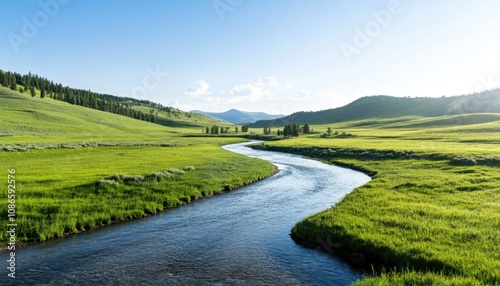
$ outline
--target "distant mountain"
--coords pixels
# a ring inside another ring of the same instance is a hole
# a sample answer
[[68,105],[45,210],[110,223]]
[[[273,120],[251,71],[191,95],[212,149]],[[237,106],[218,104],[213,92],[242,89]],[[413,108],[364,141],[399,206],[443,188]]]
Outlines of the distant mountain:
[[500,113],[500,88],[479,93],[468,95],[435,98],[423,97],[412,98],[408,97],[376,96],[370,96],[361,98],[345,106],[337,108],[314,112],[297,112],[285,117],[272,120],[262,120],[249,125],[252,127],[263,127],[282,126],[288,123],[292,122],[300,124],[325,124],[373,118],[392,118],[406,116],[424,116],[429,117],[473,113]]
[[260,120],[269,120],[282,117],[285,115],[272,115],[261,112],[249,112],[241,111],[234,109],[232,109],[222,113],[207,112],[196,110],[191,111],[192,113],[196,113],[200,114],[205,115],[214,119],[222,121],[226,121],[234,124],[238,124],[253,123]]

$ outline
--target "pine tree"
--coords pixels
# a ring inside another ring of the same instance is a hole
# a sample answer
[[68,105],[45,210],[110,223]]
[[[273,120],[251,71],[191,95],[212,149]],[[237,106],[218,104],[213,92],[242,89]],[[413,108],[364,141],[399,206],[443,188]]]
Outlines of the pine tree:
[[306,123],[303,127],[303,132],[304,134],[308,134],[310,132],[310,128],[308,124]]
[[36,95],[36,92],[34,86],[31,86],[31,90],[30,90],[32,98],[33,97],[37,96]]
[[0,85],[6,86],[7,88],[6,81],[6,75],[1,69],[0,72]]
[[292,129],[292,136],[298,137],[299,135],[299,129],[300,129],[298,125],[297,124],[293,124]]
[[45,94],[46,96],[45,91],[44,89],[43,89],[42,88],[40,96],[41,98],[45,98]]

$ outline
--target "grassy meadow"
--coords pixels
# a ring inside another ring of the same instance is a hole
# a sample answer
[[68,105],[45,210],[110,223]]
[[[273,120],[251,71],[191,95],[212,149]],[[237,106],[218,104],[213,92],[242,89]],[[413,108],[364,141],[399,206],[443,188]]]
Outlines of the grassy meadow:
[[[443,121],[453,122],[457,119],[451,116],[447,118],[403,118],[394,123],[382,120],[351,122],[332,125],[313,126],[315,134],[285,140],[269,142],[257,148],[302,154],[327,162],[365,171],[372,176],[373,180],[349,194],[338,204],[330,209],[299,221],[292,230],[292,237],[298,242],[314,247],[318,246],[354,265],[376,273],[355,284],[362,285],[500,285],[500,157],[494,157],[500,155],[500,121],[481,120],[446,126]],[[353,136],[343,137],[320,138],[328,127]],[[460,161],[456,157],[477,158],[478,161]],[[496,119],[495,115],[485,114],[474,119],[484,117]],[[420,125],[425,122],[426,128]]]
[[[126,219],[136,218],[190,202],[195,199],[230,190],[268,176],[274,172],[274,167],[266,161],[235,154],[219,147],[225,144],[244,142],[243,138],[217,137],[183,137],[192,133],[200,133],[204,123],[198,121],[196,126],[186,127],[186,122],[179,123],[182,127],[167,127],[122,116],[77,106],[47,98],[42,99],[22,94],[0,87],[0,168],[7,179],[8,169],[15,169],[17,242],[39,241]],[[7,204],[0,204],[0,222],[4,228],[7,224]],[[1,244],[5,245],[7,241],[6,231],[0,233]],[[7,192],[3,192],[0,199],[7,201]]]
[[[500,285],[500,115],[493,113],[429,117],[405,116],[396,118],[370,119],[312,126],[311,134],[289,139],[271,141],[256,148],[302,154],[326,162],[364,171],[372,176],[373,180],[349,194],[336,206],[298,222],[292,230],[292,239],[307,246],[318,247],[372,273],[354,284],[362,285]],[[202,135],[202,128],[214,125],[202,116],[189,117],[185,114],[158,114],[165,124],[178,120],[168,127],[69,104],[47,98],[31,97],[0,87],[0,167],[6,178],[8,169],[16,169],[17,242],[40,241],[118,221],[140,217],[250,183],[273,173],[275,168],[267,162],[221,150],[220,145],[244,141],[241,137]],[[0,222],[6,226],[7,204],[0,204]],[[261,136],[262,128],[251,128],[248,136]],[[1,231],[0,238],[3,245],[7,240],[6,231]],[[325,136],[329,127],[333,134]]]

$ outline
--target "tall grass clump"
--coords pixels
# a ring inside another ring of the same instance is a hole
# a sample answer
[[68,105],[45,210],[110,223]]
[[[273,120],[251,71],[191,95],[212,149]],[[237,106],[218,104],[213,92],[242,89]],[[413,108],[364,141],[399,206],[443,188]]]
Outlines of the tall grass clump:
[[132,175],[130,176],[126,176],[123,178],[123,182],[126,184],[137,184],[142,182],[143,180],[144,182],[144,176],[140,175]]
[[182,170],[187,171],[194,171],[195,169],[193,166],[189,165],[182,168],[184,169]]
[[174,176],[173,174],[166,172],[151,172],[151,173],[145,176],[145,180],[150,181],[156,181],[167,180],[173,178]]
[[163,171],[163,172],[168,173],[175,175],[181,175],[185,174],[185,171],[175,168],[168,168]]
[[96,186],[99,187],[115,187],[120,185],[116,180],[108,179],[101,179],[97,181],[96,182]]

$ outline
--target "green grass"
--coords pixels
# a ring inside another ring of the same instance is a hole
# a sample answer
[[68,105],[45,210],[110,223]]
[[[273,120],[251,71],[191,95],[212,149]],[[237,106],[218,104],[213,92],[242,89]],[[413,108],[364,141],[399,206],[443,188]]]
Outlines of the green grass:
[[[352,127],[352,122],[329,126],[336,130],[351,133],[356,136],[348,138],[319,138],[319,133],[325,132],[328,125],[312,127],[318,134],[267,143],[267,149],[304,154],[331,163],[362,170],[372,175],[373,180],[349,194],[333,208],[307,218],[297,224],[292,230],[292,236],[296,241],[310,245],[320,245],[325,250],[344,259],[354,265],[368,270],[373,268],[380,274],[357,282],[361,285],[500,285],[500,165],[488,166],[479,164],[470,166],[455,166],[452,158],[458,155],[478,156],[485,155],[490,157],[500,155],[500,136],[499,131],[500,121],[453,127],[443,127],[438,124],[423,128],[394,128],[394,122],[381,122],[373,124],[372,128]],[[402,271],[394,270],[387,273],[383,269],[407,269]],[[413,120],[407,118],[400,120],[397,124]]]
[[[0,87],[0,171],[7,180],[8,169],[15,169],[16,190],[17,242],[39,241],[122,220],[136,218],[188,203],[193,200],[236,188],[272,174],[275,167],[265,161],[236,154],[222,149],[220,145],[243,142],[243,138],[217,137],[184,137],[185,135],[201,133],[200,127],[167,127],[122,116],[85,108],[46,98],[35,98]],[[0,204],[0,244],[6,244],[7,204]],[[115,174],[123,174],[133,178],[146,178],[135,182],[126,180],[113,183],[107,178]],[[192,166],[184,174],[158,175],[170,168],[182,169],[187,166]],[[7,192],[1,192],[0,199],[7,202]],[[159,176],[152,179],[152,173]]]
[[[499,155],[500,133],[500,117],[499,120],[461,126],[451,126],[431,125],[424,128],[396,127],[390,122],[375,120],[372,126],[353,127],[361,121],[347,123],[312,126],[314,134],[300,137],[293,140],[284,140],[277,143],[281,146],[310,146],[344,148],[352,148],[405,151],[414,151],[427,154],[468,155]],[[334,131],[344,132],[354,135],[350,138],[321,138],[320,135],[326,132],[329,126]],[[419,118],[400,118],[398,124],[410,125],[420,123],[425,119]],[[485,114],[490,119],[495,118]],[[452,118],[455,116],[449,116],[445,118]]]
[[[493,156],[500,156],[500,122],[496,113],[424,118],[419,116],[355,121],[313,126],[313,134],[269,143],[271,149],[305,154],[325,161],[365,171],[373,176],[373,180],[349,194],[335,207],[307,218],[297,224],[291,232],[295,240],[315,245],[320,241],[325,250],[343,258],[354,265],[377,271],[356,284],[363,285],[500,285],[500,182],[499,169]],[[191,127],[181,121],[176,129],[52,100],[35,98],[0,87],[0,170],[16,169],[16,200],[18,231],[17,241],[44,240],[70,232],[78,232],[93,226],[142,216],[187,203],[195,199],[235,188],[271,174],[274,167],[263,161],[234,154],[221,149],[219,145],[243,141],[239,137],[189,137],[193,134],[201,134],[201,126]],[[347,138],[320,138],[328,128],[354,135]],[[473,166],[456,166],[473,161],[453,159],[461,155],[478,158]],[[6,227],[7,206],[3,203],[0,207],[0,223]],[[164,171],[169,168],[182,169],[186,166],[193,166],[183,174]],[[484,165],[479,156],[489,157],[494,164]],[[6,233],[3,229],[0,235],[3,244],[6,240]],[[258,128],[250,130],[259,135],[263,131]],[[0,198],[6,200],[5,191]]]
[[454,276],[446,276],[446,275],[428,272],[404,271],[398,274],[392,273],[383,273],[378,277],[368,277],[354,284],[358,286],[386,286],[401,285],[424,286],[436,285],[437,286],[474,286],[485,285],[472,277]]
[[[236,188],[272,174],[274,169],[268,162],[231,153],[213,144],[191,146],[173,147],[106,147],[71,149],[39,150],[27,152],[0,152],[1,169],[7,174],[7,169],[16,168],[16,199],[18,234],[18,241],[39,241],[70,232],[78,232],[91,226],[106,224],[114,221],[135,218],[187,203],[195,199]],[[195,170],[164,180],[154,180],[128,184],[121,184],[117,187],[96,186],[96,181],[114,174],[120,174],[146,176],[153,172],[160,172],[168,168],[176,168],[181,169],[186,166],[193,166]],[[6,226],[7,204],[1,204],[0,211],[2,225]],[[0,235],[1,242],[6,242],[6,234],[4,230]],[[6,201],[6,192],[0,197]]]
[[41,99],[37,97],[32,98],[25,94],[20,94],[0,86],[0,121],[3,123],[0,126],[0,134],[5,135],[10,135],[10,138],[2,137],[2,140],[14,141],[19,137],[23,138],[36,136],[37,137],[58,136],[82,138],[91,137],[98,139],[106,138],[125,137],[132,137],[131,134],[136,133],[143,135],[148,133],[154,136],[167,136],[175,130],[158,125],[141,121],[130,118],[92,109],[84,108],[48,98]]

